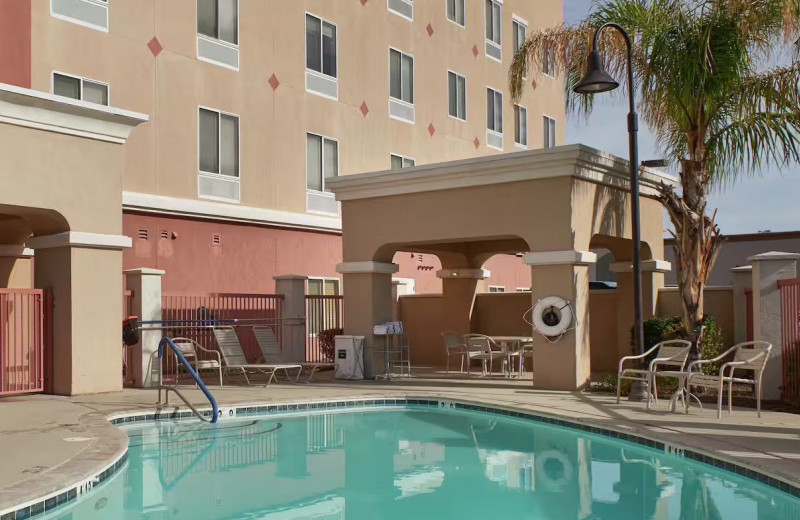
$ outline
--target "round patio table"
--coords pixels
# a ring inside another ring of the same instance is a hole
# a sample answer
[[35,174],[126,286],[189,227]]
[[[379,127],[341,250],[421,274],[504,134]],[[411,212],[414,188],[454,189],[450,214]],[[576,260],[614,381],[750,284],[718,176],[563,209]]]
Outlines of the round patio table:
[[521,377],[523,365],[524,352],[528,350],[532,351],[533,345],[533,338],[530,336],[489,336],[504,349],[507,354],[507,365],[509,369],[507,377],[511,378],[511,357],[517,357],[518,367],[517,378]]

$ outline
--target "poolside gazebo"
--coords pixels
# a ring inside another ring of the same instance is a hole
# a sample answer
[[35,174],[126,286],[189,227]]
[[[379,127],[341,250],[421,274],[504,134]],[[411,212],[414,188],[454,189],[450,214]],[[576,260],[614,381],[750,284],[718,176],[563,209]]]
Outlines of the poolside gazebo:
[[[377,172],[342,177],[329,184],[342,205],[343,263],[336,268],[344,277],[345,333],[366,336],[365,352],[371,353],[373,325],[391,320],[392,275],[399,267],[391,261],[398,250],[435,254],[442,263],[443,319],[437,329],[470,333],[470,318],[478,281],[485,277],[484,263],[495,254],[522,254],[522,261],[532,268],[532,305],[545,296],[559,296],[572,303],[577,325],[555,344],[534,333],[534,376],[536,388],[574,390],[588,384],[590,374],[589,313],[589,265],[596,261],[591,249],[604,248],[610,250],[618,262],[611,267],[618,273],[619,308],[620,331],[628,331],[633,320],[632,301],[630,198],[626,161],[578,144],[543,150],[535,150],[414,167],[400,172]],[[676,184],[676,178],[645,168],[641,176],[641,204],[644,316],[654,313],[657,291],[663,284],[664,263],[662,206],[656,198],[655,186],[661,182]],[[367,377],[376,373],[371,355],[365,355]]]

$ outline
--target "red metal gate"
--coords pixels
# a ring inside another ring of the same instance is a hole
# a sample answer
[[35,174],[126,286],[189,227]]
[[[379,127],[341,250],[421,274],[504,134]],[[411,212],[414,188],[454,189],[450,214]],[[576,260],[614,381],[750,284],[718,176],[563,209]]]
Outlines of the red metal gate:
[[746,315],[746,341],[753,341],[754,339],[753,305],[753,293],[751,288],[745,288],[744,295],[745,293]]
[[44,391],[44,333],[45,297],[42,289],[0,289],[0,396]]
[[781,314],[781,324],[783,379],[783,398],[788,399],[800,399],[800,278],[778,280],[777,285],[780,292]]

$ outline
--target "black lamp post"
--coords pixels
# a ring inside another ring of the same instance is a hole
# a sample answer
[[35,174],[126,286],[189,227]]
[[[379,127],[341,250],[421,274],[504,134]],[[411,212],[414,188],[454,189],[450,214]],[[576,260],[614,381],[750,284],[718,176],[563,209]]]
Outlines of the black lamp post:
[[[598,50],[598,41],[600,33],[607,28],[614,28],[624,37],[628,52],[628,68],[629,108],[628,121],[630,177],[631,189],[631,217],[632,223],[634,294],[634,343],[636,354],[644,353],[644,345],[642,317],[641,237],[640,231],[639,186],[638,172],[639,168],[638,151],[638,115],[635,109],[635,100],[634,79],[632,67],[632,43],[629,35],[619,24],[607,23],[597,29],[594,36],[592,49],[587,58],[587,72],[575,86],[573,91],[580,94],[593,94],[611,91],[619,87],[619,83],[604,69],[601,56]],[[633,386],[629,394],[629,400],[639,401],[647,399],[647,389],[644,383],[637,381]]]

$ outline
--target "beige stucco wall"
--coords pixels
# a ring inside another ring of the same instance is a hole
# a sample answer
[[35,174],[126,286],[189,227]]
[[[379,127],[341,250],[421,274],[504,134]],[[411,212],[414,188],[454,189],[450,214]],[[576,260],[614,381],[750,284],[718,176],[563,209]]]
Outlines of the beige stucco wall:
[[[108,34],[49,16],[49,2],[32,2],[32,87],[51,92],[51,72],[58,71],[109,83],[111,104],[151,115],[151,120],[132,136],[126,147],[125,190],[193,199],[197,198],[197,112],[200,105],[240,115],[241,205],[305,212],[305,132],[310,131],[339,139],[340,174],[389,169],[391,152],[413,157],[420,164],[495,153],[486,146],[486,85],[504,92],[504,151],[513,151],[513,108],[507,95],[507,69],[512,57],[511,20],[514,14],[528,21],[529,31],[560,24],[563,9],[559,0],[505,0],[502,8],[503,63],[499,63],[484,56],[484,0],[466,0],[466,29],[447,21],[444,1],[415,2],[413,23],[387,11],[385,0],[357,1],[303,0],[240,1],[240,67],[237,72],[196,59],[196,0],[129,0],[110,2]],[[333,101],[305,92],[305,11],[335,22],[338,36],[339,101]],[[557,119],[557,142],[562,142],[564,123],[562,80],[531,73],[521,104],[527,106],[530,147],[542,146],[542,113]],[[415,90],[416,124],[411,125],[388,118],[388,49],[390,45],[415,56]],[[449,68],[467,76],[467,122],[456,121],[447,115],[447,73]],[[156,59],[145,45],[154,35],[164,48]],[[273,72],[281,84],[275,93],[267,83]],[[365,101],[370,111],[366,119],[358,108]],[[426,129],[431,122],[436,130],[432,138]],[[477,150],[472,142],[477,136],[482,144]],[[425,31],[429,22],[434,31],[432,37]],[[480,50],[477,59],[471,51],[474,45]]]
[[[706,287],[704,294],[704,313],[713,317],[721,329],[725,345],[732,346],[734,342],[734,317],[733,304],[734,292],[732,286],[722,286],[720,287]],[[681,316],[680,295],[677,288],[662,288],[658,294],[658,315],[662,316],[675,315]]]

